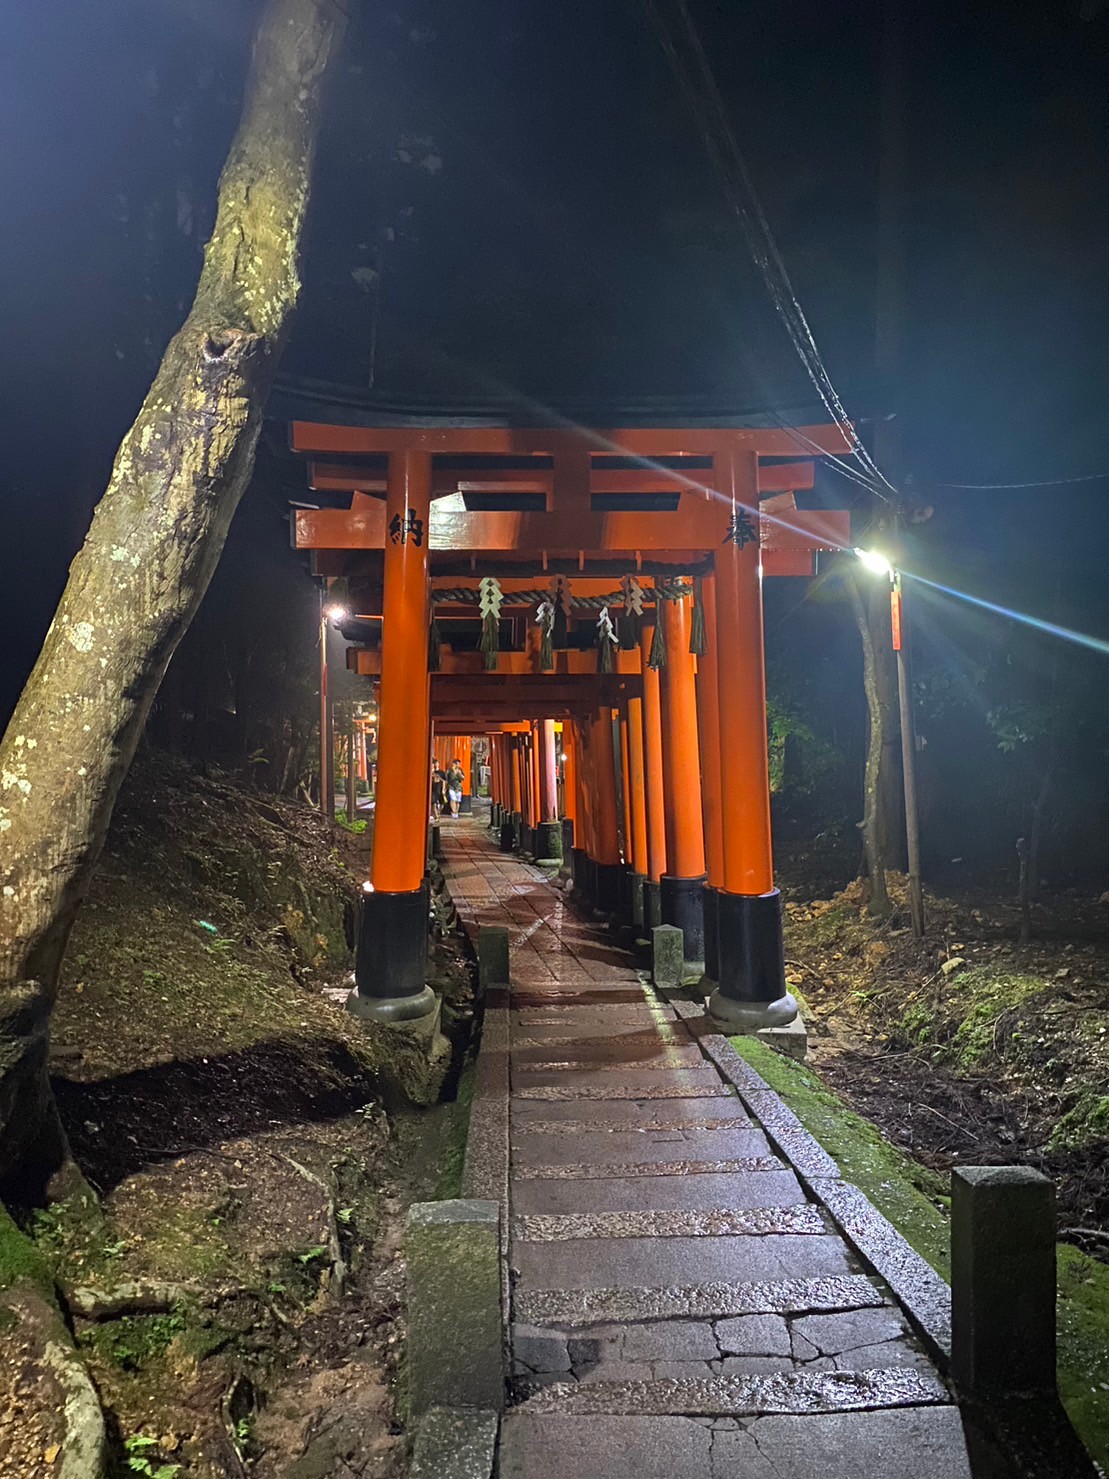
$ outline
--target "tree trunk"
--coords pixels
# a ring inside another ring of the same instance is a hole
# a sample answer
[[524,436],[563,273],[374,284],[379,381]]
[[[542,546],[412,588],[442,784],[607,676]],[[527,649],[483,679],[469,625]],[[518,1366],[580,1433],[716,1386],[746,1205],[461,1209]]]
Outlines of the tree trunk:
[[887,892],[885,860],[880,832],[880,771],[885,743],[887,717],[881,702],[877,672],[878,654],[867,604],[854,575],[848,574],[846,583],[862,644],[864,689],[866,694],[868,711],[867,753],[864,775],[864,810],[860,826],[870,887],[868,911],[873,916],[886,917],[893,911]]
[[201,601],[224,544],[231,517],[250,477],[263,410],[299,285],[296,264],[318,123],[321,80],[345,23],[335,0],[270,0],[256,40],[243,116],[220,180],[217,217],[191,312],[168,347],[148,396],[124,441],[38,659],[0,746],[0,824],[4,873],[0,907],[0,1183],[41,1192],[67,1154],[46,1076],[48,1030],[64,948],[106,834],[111,813],[166,665]]

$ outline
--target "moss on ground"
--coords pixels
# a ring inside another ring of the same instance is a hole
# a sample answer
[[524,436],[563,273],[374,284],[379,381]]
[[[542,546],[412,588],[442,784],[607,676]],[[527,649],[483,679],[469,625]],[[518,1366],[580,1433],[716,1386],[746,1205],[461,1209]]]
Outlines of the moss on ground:
[[946,1217],[941,1209],[946,1200],[946,1184],[940,1176],[911,1160],[889,1143],[871,1123],[855,1113],[811,1070],[749,1037],[732,1038],[737,1051],[776,1090],[802,1123],[835,1159],[846,1178],[859,1187],[910,1243],[945,1278],[949,1276],[949,1237]]
[[[853,1112],[812,1070],[780,1055],[751,1037],[736,1037],[731,1040],[742,1057],[776,1090],[806,1128],[835,1159],[845,1177],[858,1186],[909,1242],[945,1279],[950,1277],[948,1201],[944,1180],[889,1144],[872,1124]],[[1105,1357],[1109,1347],[1109,1268],[1068,1244],[1058,1244],[1058,1375],[1060,1394],[1069,1417],[1094,1459],[1109,1471],[1109,1379]]]
[[21,1231],[0,1203],[0,1290],[11,1288],[22,1283],[32,1284],[53,1301],[54,1283],[48,1264],[32,1240]]
[[1073,1105],[1059,1120],[1048,1143],[1049,1150],[1063,1150],[1076,1148],[1101,1140],[1109,1141],[1109,1096],[1090,1088],[1083,1089]]

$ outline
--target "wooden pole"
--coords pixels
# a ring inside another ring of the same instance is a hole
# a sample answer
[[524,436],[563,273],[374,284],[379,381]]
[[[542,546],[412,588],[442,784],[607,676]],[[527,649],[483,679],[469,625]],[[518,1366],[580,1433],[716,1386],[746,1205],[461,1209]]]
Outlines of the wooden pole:
[[666,799],[666,847],[669,876],[685,879],[699,878],[705,873],[705,854],[701,802],[694,659],[689,650],[691,615],[687,599],[660,601],[667,657],[666,665],[661,671],[662,748]]
[[643,717],[644,704],[642,698],[630,698],[627,705],[628,765],[630,803],[631,865],[635,873],[643,877],[648,877],[648,845]]
[[654,622],[644,622],[641,637],[641,648],[643,672],[644,771],[648,864],[647,872],[649,881],[657,887],[667,869],[664,774],[662,744],[661,700],[659,672],[649,667],[648,658],[653,640],[655,627]]

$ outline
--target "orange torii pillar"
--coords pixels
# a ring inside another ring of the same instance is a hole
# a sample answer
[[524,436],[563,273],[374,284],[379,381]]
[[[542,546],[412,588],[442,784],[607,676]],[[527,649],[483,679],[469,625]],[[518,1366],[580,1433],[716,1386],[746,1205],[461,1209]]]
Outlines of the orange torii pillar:
[[561,757],[563,785],[562,852],[564,869],[573,879],[573,855],[578,817],[578,762],[576,725],[571,721],[566,719],[563,723]]
[[667,868],[665,808],[665,791],[662,744],[661,688],[658,670],[649,667],[648,657],[654,640],[655,622],[645,620],[641,632],[641,660],[644,690],[643,707],[644,788],[646,811],[647,847],[647,880],[644,886],[644,930],[648,937],[650,929],[662,923],[661,904],[661,879]]
[[431,485],[431,457],[427,451],[410,448],[389,455],[386,499],[387,541],[385,545],[379,709],[378,786],[370,880],[364,886],[356,952],[355,987],[346,1004],[354,1014],[388,1022],[405,1021],[432,1016],[437,1009],[435,995],[426,982],[429,899],[427,872],[428,772],[430,729],[430,693],[428,667],[428,632],[430,601],[428,526]]
[[575,890],[587,898],[591,895],[589,855],[593,829],[593,810],[589,779],[590,770],[589,731],[588,720],[575,720],[574,729],[574,757],[576,792],[576,814],[572,855],[572,871]]
[[707,651],[698,661],[697,680],[697,702],[702,784],[702,807],[708,880],[703,892],[705,945],[705,971],[697,988],[708,998],[719,982],[717,892],[724,884],[724,851],[721,806],[721,767],[715,576],[710,572],[701,579],[700,597],[704,616]]
[[562,860],[562,828],[558,806],[558,751],[554,719],[541,720],[538,725],[538,774],[539,814],[535,854],[538,864],[546,868],[560,869]]
[[718,694],[721,768],[722,882],[717,892],[718,984],[709,1001],[709,1014],[732,1031],[784,1025],[796,1017],[797,1005],[785,986],[781,896],[773,881],[762,602],[762,572],[756,457],[735,449],[716,458],[716,485],[728,498],[726,536],[715,555]]
[[590,778],[592,785],[593,827],[590,854],[591,863],[592,903],[597,912],[610,916],[618,912],[620,901],[621,864],[617,812],[615,753],[612,709],[605,707],[592,716],[590,722]]
[[501,792],[499,770],[499,735],[489,735],[489,789],[490,809],[489,826],[490,830],[496,830],[499,826],[499,816]]
[[627,738],[626,782],[628,790],[628,833],[631,924],[640,934],[645,926],[644,891],[648,873],[648,860],[643,721],[643,698],[635,697],[627,700],[627,717],[624,732]]
[[699,980],[704,970],[704,936],[703,889],[707,879],[701,805],[694,655],[690,654],[691,610],[685,598],[659,601],[667,660],[661,671],[662,722],[667,870],[660,881],[662,922],[683,929],[685,976],[690,981]]
[[523,737],[517,734],[511,737],[511,788],[510,823],[513,847],[519,849],[522,841],[523,815],[525,800],[525,759],[523,747]]

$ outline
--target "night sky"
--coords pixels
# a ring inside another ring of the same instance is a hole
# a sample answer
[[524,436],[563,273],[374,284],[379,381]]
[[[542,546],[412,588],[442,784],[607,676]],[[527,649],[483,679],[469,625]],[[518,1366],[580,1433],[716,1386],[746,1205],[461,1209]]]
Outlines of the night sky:
[[[1109,480],[1022,492],[953,491],[945,483],[1026,483],[1108,471],[1109,211],[1109,8],[1093,3],[926,3],[907,8],[905,374],[884,384],[873,370],[881,5],[806,0],[691,1],[746,161],[829,369],[852,416],[899,415],[915,495],[936,507],[913,556],[951,583],[1109,636],[1103,577]],[[331,82],[303,266],[304,294],[282,373],[402,402],[639,400],[779,410],[812,400],[804,374],[764,291],[640,0],[570,3],[522,0],[354,4],[354,25]],[[6,713],[34,656],[117,445],[192,294],[220,165],[234,126],[255,5],[238,0],[61,0],[9,14],[0,77],[0,413],[5,421],[0,481],[0,616],[5,634],[0,706]],[[825,475],[826,502],[854,492]]]

